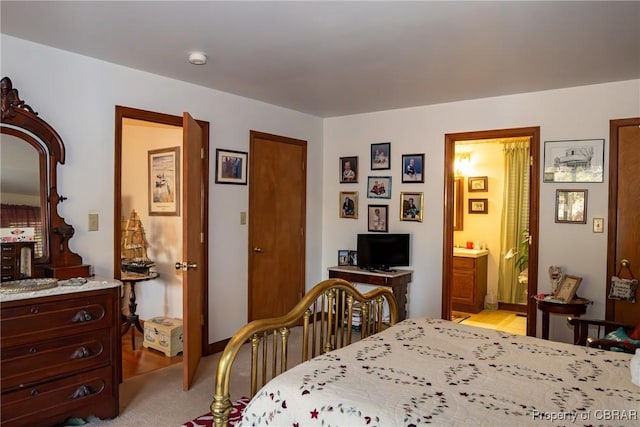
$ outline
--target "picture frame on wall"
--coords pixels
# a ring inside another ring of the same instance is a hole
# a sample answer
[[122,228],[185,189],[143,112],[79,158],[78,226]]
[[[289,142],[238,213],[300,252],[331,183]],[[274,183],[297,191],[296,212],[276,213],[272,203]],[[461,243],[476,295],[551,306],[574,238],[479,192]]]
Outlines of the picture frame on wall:
[[371,170],[386,170],[391,168],[390,163],[391,158],[390,155],[390,150],[391,142],[385,142],[383,143],[377,143],[371,144]]
[[391,199],[391,194],[392,176],[369,176],[367,182],[367,198],[380,199]]
[[402,192],[400,196],[400,221],[413,221],[422,222],[423,218],[423,192]]
[[158,149],[148,151],[148,208],[150,216],[179,216],[180,212],[180,147],[174,147]]
[[468,177],[468,192],[488,192],[488,176],[479,176],[477,177]]
[[340,157],[339,161],[340,173],[340,183],[358,183],[358,156],[351,156],[349,157]]
[[402,183],[424,183],[424,154],[403,154],[402,157],[403,172],[402,177]]
[[556,182],[603,182],[604,178],[604,139],[585,139],[581,140],[568,140],[544,141],[544,167],[543,182],[547,183]]
[[339,218],[358,219],[358,192],[340,192],[339,197]]
[[239,151],[222,149],[216,149],[216,167],[215,182],[219,184],[230,184],[247,185],[247,169],[248,153]]
[[555,215],[555,223],[563,223],[586,224],[587,214],[587,201],[588,191],[585,189],[576,190],[572,189],[558,189],[556,192]]
[[488,214],[488,199],[484,198],[479,199],[468,199],[468,214]]
[[388,232],[388,205],[368,205],[368,232]]
[[338,266],[348,266],[349,264],[349,250],[338,250]]

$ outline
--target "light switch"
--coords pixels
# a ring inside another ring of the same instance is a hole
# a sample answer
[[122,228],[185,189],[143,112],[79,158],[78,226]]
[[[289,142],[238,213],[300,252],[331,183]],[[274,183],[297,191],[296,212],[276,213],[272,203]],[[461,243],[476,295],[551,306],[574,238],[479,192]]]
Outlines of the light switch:
[[593,218],[593,232],[596,233],[603,233],[604,229],[604,218]]
[[89,214],[88,215],[88,231],[98,231],[99,229],[99,215],[96,213],[91,213]]
[[241,225],[245,225],[247,220],[247,215],[244,211],[240,213],[240,223]]

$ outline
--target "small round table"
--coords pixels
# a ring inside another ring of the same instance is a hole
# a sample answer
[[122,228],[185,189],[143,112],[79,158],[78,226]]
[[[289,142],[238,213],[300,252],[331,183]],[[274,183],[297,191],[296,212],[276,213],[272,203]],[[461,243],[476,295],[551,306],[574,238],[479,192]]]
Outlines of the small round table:
[[550,313],[572,316],[579,316],[586,313],[587,305],[594,303],[586,298],[576,297],[569,303],[563,303],[555,301],[542,299],[534,296],[538,309],[542,311],[543,315],[542,320],[542,338],[548,340],[549,338],[549,327]]
[[139,317],[136,313],[137,303],[136,304],[135,283],[148,280],[151,280],[159,277],[159,273],[155,272],[151,272],[147,274],[136,273],[127,271],[122,271],[121,276],[121,280],[124,284],[128,284],[130,286],[129,309],[129,313],[125,318],[121,326],[121,335],[125,335],[131,327],[132,349],[135,349],[135,332],[136,328],[143,335],[144,331],[140,322]]

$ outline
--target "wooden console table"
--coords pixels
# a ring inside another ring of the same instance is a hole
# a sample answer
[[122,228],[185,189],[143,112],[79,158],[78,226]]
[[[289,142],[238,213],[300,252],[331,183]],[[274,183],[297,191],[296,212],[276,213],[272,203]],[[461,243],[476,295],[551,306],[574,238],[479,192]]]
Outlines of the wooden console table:
[[542,338],[548,340],[549,338],[549,327],[550,313],[567,315],[570,316],[579,316],[586,313],[587,305],[592,304],[592,301],[585,298],[576,297],[569,303],[562,303],[541,299],[535,296],[534,297],[538,309],[542,311],[543,315],[542,320]]
[[386,286],[391,288],[392,292],[396,299],[398,307],[398,321],[406,319],[407,313],[407,286],[412,280],[412,270],[397,270],[390,272],[373,272],[361,269],[355,266],[338,266],[329,268],[329,278],[337,278],[345,280],[349,282],[366,284],[376,286]]

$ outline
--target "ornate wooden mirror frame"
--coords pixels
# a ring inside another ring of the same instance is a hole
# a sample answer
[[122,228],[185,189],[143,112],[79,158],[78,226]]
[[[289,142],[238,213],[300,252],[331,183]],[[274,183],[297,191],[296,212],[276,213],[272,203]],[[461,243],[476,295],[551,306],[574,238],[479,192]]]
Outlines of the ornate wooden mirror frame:
[[81,256],[71,251],[67,245],[75,230],[58,213],[57,205],[67,199],[58,194],[57,185],[57,163],[64,164],[65,158],[65,148],[62,140],[56,131],[46,121],[42,120],[32,108],[19,98],[17,89],[13,88],[10,78],[5,77],[0,81],[1,103],[0,130],[3,135],[11,135],[23,140],[35,148],[39,155],[40,176],[42,239],[42,255],[35,259],[34,277],[53,277],[61,279],[84,276],[89,276],[89,265],[83,264]]

